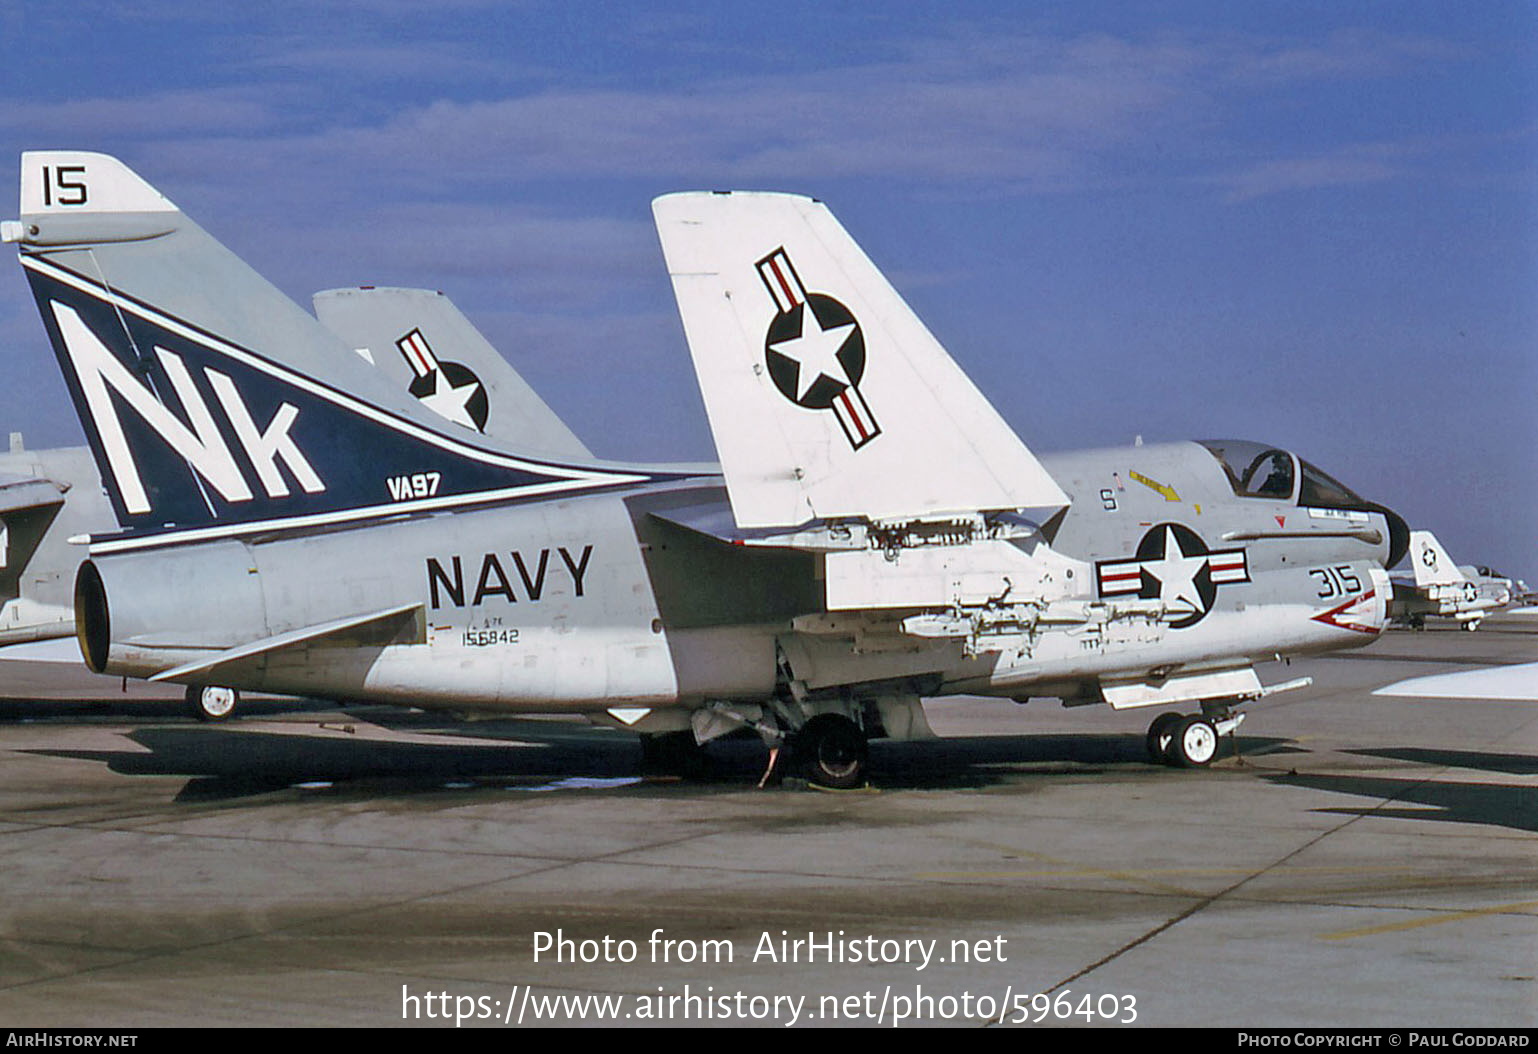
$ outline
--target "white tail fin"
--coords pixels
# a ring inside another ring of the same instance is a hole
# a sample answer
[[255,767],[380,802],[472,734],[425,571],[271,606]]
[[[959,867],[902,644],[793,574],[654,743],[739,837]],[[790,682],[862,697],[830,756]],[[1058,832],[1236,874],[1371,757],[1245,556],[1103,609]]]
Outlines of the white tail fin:
[[1058,507],[1069,503],[1065,494],[821,202],[799,196],[759,193],[690,193],[659,197],[652,206],[738,526],[782,528],[820,518],[912,519],[1004,509]]
[[1417,586],[1422,587],[1433,585],[1455,584],[1465,581],[1464,575],[1431,531],[1417,530],[1411,532],[1410,553]]

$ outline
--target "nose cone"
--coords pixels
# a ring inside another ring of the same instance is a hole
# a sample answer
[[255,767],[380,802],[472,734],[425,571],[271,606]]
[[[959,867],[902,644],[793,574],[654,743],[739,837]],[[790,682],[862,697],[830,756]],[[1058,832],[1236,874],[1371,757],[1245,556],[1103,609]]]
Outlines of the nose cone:
[[1384,568],[1394,568],[1408,552],[1410,531],[1405,520],[1392,510],[1383,505],[1369,504],[1369,510],[1385,516],[1389,532],[1389,553]]

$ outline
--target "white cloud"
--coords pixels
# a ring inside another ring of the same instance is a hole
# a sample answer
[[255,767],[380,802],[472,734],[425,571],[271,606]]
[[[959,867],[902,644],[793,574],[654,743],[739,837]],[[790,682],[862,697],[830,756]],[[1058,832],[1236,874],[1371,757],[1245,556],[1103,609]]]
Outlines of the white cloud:
[[1327,157],[1273,160],[1259,163],[1242,170],[1215,177],[1212,181],[1228,188],[1227,201],[1237,203],[1277,193],[1376,183],[1392,179],[1401,174],[1402,169],[1379,160],[1360,157],[1333,156]]

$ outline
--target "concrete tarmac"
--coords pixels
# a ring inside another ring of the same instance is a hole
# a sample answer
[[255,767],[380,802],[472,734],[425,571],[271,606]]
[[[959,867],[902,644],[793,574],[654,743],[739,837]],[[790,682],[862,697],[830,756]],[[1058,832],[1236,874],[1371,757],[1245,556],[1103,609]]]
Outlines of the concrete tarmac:
[[1267,684],[1312,675],[1313,686],[1253,703],[1232,755],[1201,772],[1150,764],[1143,744],[1150,713],[965,699],[927,704],[939,741],[873,744],[871,788],[834,794],[795,784],[755,790],[765,755],[755,740],[712,744],[709,781],[642,779],[635,736],[569,722],[508,718],[463,723],[415,711],[262,700],[232,722],[208,726],[182,716],[174,691],[121,688],[64,664],[0,663],[0,1022],[9,1027],[306,1025],[759,1024],[1138,1025],[1477,1027],[1538,1025],[1538,703],[1379,697],[1373,689],[1414,675],[1538,660],[1538,618],[1507,615],[1470,634],[1451,628],[1392,632],[1360,652],[1260,669]]

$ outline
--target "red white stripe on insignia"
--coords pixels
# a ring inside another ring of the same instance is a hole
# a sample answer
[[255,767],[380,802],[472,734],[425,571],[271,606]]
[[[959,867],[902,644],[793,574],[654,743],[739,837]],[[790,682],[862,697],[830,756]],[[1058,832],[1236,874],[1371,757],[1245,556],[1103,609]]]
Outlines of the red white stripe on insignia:
[[756,263],[756,267],[777,306],[779,313],[785,314],[806,300],[806,293],[782,246]]
[[1213,551],[1208,557],[1208,565],[1212,581],[1216,584],[1246,582],[1250,581],[1247,566],[1247,556],[1243,549]]
[[1139,592],[1141,588],[1141,561],[1134,560],[1106,563],[1097,565],[1099,580],[1099,591],[1102,596],[1112,596]]
[[417,377],[424,377],[438,368],[438,362],[428,343],[419,329],[414,329],[396,341],[397,346]]
[[880,429],[863,397],[854,387],[846,387],[833,401],[833,410],[852,447],[856,450],[880,434]]

